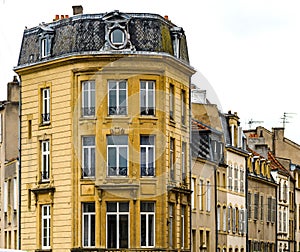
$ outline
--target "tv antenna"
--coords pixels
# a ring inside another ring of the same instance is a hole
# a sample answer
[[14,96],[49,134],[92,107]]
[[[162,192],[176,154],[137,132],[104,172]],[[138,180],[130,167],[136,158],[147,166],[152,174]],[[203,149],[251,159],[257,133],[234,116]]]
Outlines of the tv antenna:
[[292,115],[294,115],[297,113],[292,113],[284,112],[283,115],[283,117],[279,118],[282,120],[283,128],[285,128],[286,123],[290,123],[290,121],[288,121],[288,118],[292,118],[291,114]]
[[252,124],[256,123],[255,124],[263,123],[263,121],[256,121],[252,119],[251,118],[248,122],[249,128],[251,129]]

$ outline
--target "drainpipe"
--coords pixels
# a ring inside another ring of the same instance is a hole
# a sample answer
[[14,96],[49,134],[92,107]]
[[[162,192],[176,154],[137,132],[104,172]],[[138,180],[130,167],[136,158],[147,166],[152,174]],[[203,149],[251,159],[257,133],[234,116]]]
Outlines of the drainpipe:
[[[215,201],[215,222],[216,224],[218,220],[217,217],[218,219],[217,213],[218,209],[217,204],[218,200],[217,195],[217,167],[215,164],[214,169],[214,189],[215,193],[214,191]],[[215,243],[216,243],[215,251],[218,252],[218,229],[216,225],[215,228],[215,241],[216,239]],[[220,217],[220,223],[221,221],[221,215]]]
[[[192,171],[191,173],[192,167],[192,145],[192,124],[191,126],[192,113],[191,94],[191,76],[189,79],[189,112],[188,116],[189,130],[189,172],[189,181],[190,193],[192,189],[191,186],[191,177]],[[192,214],[191,203],[190,205],[190,210],[189,208],[190,216],[190,229],[189,227],[190,235],[189,240],[190,248],[190,252],[192,248]],[[189,198],[191,199],[191,192]],[[193,244],[193,248],[195,245],[196,244]]]
[[21,114],[22,116],[21,107],[21,98],[22,100],[21,91],[21,86],[22,80],[21,82],[21,78],[19,75],[19,111],[18,134],[18,148],[19,152],[18,163],[18,245],[18,249],[21,249]]
[[248,232],[248,208],[249,210],[248,201],[248,161],[246,156],[245,161],[246,161],[245,170],[246,168],[245,177],[245,197],[246,213],[245,220],[246,228],[245,226],[246,234],[246,251],[249,252],[250,252],[250,250],[248,240],[249,237]]

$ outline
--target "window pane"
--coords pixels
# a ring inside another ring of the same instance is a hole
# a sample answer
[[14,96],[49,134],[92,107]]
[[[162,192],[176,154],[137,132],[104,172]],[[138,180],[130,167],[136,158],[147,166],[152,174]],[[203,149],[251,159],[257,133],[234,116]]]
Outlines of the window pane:
[[117,212],[117,203],[115,202],[107,202],[107,212]]
[[119,174],[123,176],[126,176],[127,174],[127,147],[120,147],[119,150]]
[[141,246],[146,246],[146,215],[141,215]]
[[108,147],[108,175],[113,176],[111,175],[116,175],[117,159],[117,149],[114,147]]
[[149,217],[148,230],[148,246],[153,246],[154,244],[154,215],[151,214],[147,217]]
[[108,215],[107,218],[107,247],[110,248],[117,248],[117,220],[116,215]]
[[110,145],[127,145],[128,143],[128,139],[127,135],[124,135],[120,136],[107,136],[107,144]]
[[129,203],[127,202],[123,203],[119,203],[119,211],[122,212],[129,212]]
[[120,215],[119,218],[119,248],[128,248],[128,215]]

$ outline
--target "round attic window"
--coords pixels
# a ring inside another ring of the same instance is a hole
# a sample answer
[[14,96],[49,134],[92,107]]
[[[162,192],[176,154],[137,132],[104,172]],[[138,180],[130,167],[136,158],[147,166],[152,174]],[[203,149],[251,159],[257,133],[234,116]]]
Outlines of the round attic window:
[[110,43],[114,46],[119,49],[123,47],[126,41],[126,36],[125,31],[119,28],[117,28],[112,30],[111,29],[110,36]]

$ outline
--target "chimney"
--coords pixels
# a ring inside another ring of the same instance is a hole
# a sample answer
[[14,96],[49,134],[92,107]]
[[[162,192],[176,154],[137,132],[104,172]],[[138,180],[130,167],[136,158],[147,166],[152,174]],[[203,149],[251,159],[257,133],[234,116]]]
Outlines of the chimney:
[[13,81],[8,83],[7,86],[7,100],[11,102],[18,102],[19,100],[19,83],[16,75],[15,77],[14,75],[13,80]]
[[73,10],[73,15],[83,14],[83,7],[80,5],[75,5],[77,6],[72,6]]

